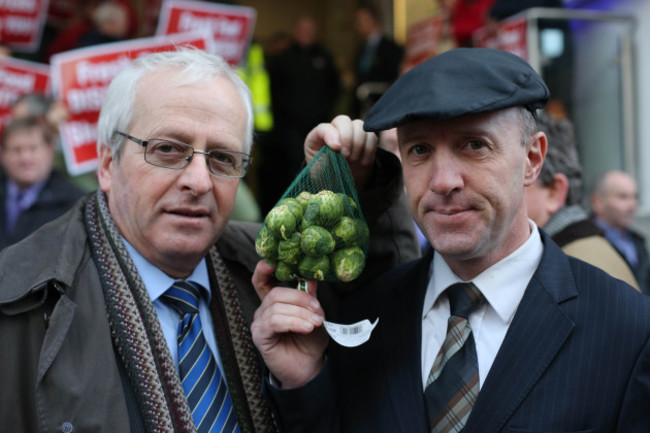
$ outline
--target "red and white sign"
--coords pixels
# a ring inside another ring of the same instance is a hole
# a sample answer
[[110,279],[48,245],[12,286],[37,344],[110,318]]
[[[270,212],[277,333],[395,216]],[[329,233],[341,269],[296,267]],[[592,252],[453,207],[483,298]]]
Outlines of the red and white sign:
[[187,0],[165,0],[162,6],[156,35],[166,35],[194,31],[206,31],[213,35],[215,43],[212,53],[221,55],[230,65],[235,66],[240,65],[245,58],[253,33],[256,17],[256,10],[249,7],[227,5]]
[[525,17],[518,17],[504,21],[500,24],[497,31],[490,30],[487,26],[474,31],[473,38],[475,46],[480,47],[494,48],[510,52],[517,55],[525,60],[528,60],[527,38],[526,34],[527,30],[527,22]]
[[412,24],[408,29],[405,49],[404,70],[409,70],[425,60],[434,56],[439,53],[440,47],[440,43],[443,37],[443,30],[445,23],[442,14],[438,14]]
[[97,166],[97,122],[106,91],[113,78],[130,64],[131,60],[153,52],[174,50],[182,46],[192,46],[209,51],[211,42],[210,36],[204,33],[188,33],[163,37],[154,37],[100,45],[64,52],[51,57],[52,83],[53,92],[58,99],[64,102],[70,113],[68,120],[61,127],[61,138],[68,172],[74,175],[94,170]]
[[35,52],[39,46],[48,8],[48,0],[0,0],[0,43],[11,48],[13,50],[27,52]]
[[50,69],[48,65],[41,64],[9,57],[0,57],[0,131],[11,117],[11,105],[18,97],[32,93],[40,93],[44,95],[49,95],[50,89]]

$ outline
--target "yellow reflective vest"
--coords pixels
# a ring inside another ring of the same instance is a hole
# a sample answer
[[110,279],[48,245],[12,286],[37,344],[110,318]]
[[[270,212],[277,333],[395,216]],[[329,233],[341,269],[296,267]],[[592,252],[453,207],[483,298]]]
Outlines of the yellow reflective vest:
[[270,80],[264,64],[264,53],[260,44],[252,43],[248,51],[247,60],[245,65],[236,69],[239,75],[249,87],[251,91],[254,115],[254,129],[257,131],[269,131],[273,129],[273,117],[271,109],[271,101]]

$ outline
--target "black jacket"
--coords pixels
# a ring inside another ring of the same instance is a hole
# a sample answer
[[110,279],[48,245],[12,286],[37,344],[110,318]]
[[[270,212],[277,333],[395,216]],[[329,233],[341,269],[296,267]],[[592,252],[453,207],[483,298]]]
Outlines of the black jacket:
[[34,204],[20,214],[11,233],[6,233],[5,228],[6,216],[7,178],[3,175],[0,179],[0,250],[23,239],[47,222],[52,221],[66,212],[85,192],[70,182],[60,173],[53,170]]

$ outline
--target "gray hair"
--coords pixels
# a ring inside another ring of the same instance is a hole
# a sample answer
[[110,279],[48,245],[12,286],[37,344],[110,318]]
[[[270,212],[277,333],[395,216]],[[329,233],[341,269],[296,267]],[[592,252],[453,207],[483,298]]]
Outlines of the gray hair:
[[537,122],[539,129],[546,133],[548,144],[547,155],[538,179],[545,186],[550,186],[553,182],[553,178],[555,174],[559,173],[563,174],[567,177],[569,186],[566,201],[566,205],[570,205],[579,204],[582,199],[582,171],[579,159],[574,129],[572,123],[567,119],[556,119],[543,112],[539,114]]
[[528,109],[524,107],[519,107],[519,118],[521,126],[521,138],[522,146],[526,146],[532,135],[539,131],[539,129],[535,119],[536,113],[535,115]]
[[[116,135],[115,131],[128,131],[132,125],[138,84],[146,74],[159,70],[169,68],[177,68],[183,84],[188,84],[211,79],[217,77],[223,77],[229,80],[241,97],[244,104],[246,117],[246,134],[243,145],[243,151],[249,154],[253,141],[253,111],[250,91],[247,86],[225,60],[217,55],[210,54],[196,48],[181,48],[176,51],[158,52],[146,55],[135,60],[114,78],[108,88],[104,99],[98,122],[98,137],[97,141],[98,151],[102,145],[111,148],[113,157],[119,159],[124,141],[123,137]],[[220,96],[214,95],[215,99]]]

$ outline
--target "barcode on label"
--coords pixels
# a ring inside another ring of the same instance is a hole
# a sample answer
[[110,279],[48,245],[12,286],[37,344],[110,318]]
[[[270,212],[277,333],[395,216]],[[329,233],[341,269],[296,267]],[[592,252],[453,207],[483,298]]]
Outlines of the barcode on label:
[[361,333],[364,329],[362,325],[357,325],[357,326],[341,328],[340,333],[344,335],[353,335]]

